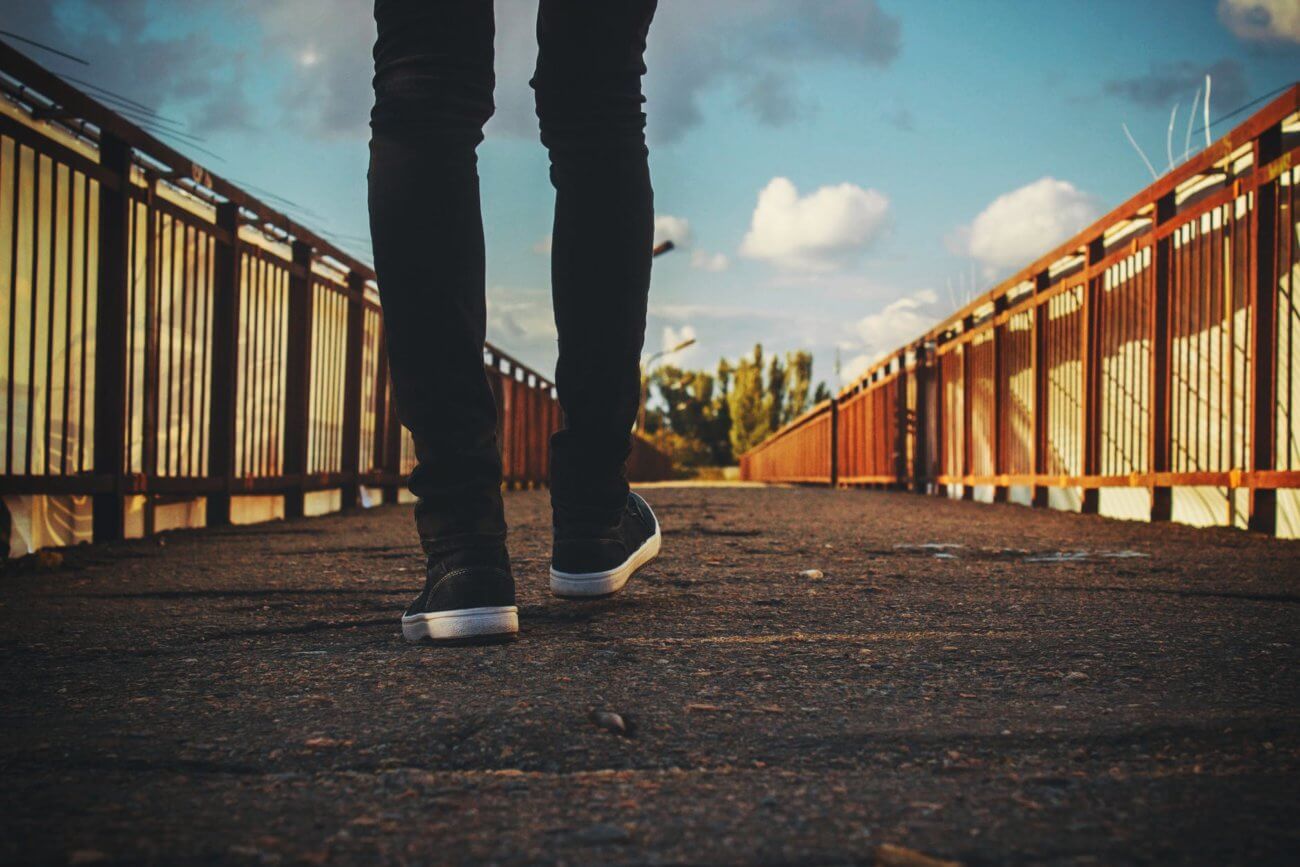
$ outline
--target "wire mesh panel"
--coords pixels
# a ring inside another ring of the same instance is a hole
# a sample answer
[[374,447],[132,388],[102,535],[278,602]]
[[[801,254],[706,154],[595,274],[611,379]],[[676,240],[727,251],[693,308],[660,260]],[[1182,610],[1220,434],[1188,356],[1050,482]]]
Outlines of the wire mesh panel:
[[400,443],[400,457],[399,470],[402,475],[407,476],[415,469],[417,462],[413,437],[408,429],[402,427]]
[[505,482],[510,485],[527,486],[545,483],[549,472],[549,437],[559,427],[560,411],[550,383],[511,363],[506,363],[510,371],[489,367],[489,379],[498,395],[499,437]]
[[283,472],[282,449],[284,421],[288,285],[288,268],[285,259],[251,245],[240,255],[240,313],[237,369],[235,474],[241,477],[273,476]]
[[1095,300],[1098,305],[1096,345],[1099,356],[1100,389],[1099,406],[1099,471],[1104,475],[1124,475],[1149,469],[1149,442],[1152,407],[1150,390],[1153,314],[1152,252],[1149,246],[1129,256],[1106,270]]
[[499,385],[499,446],[501,450],[504,481],[508,484],[515,484],[521,481],[519,471],[519,461],[517,454],[520,450],[520,443],[524,413],[520,405],[521,384],[515,376],[498,372],[497,381]]
[[1297,187],[1300,183],[1300,167],[1281,174],[1278,180],[1276,235],[1274,247],[1276,259],[1274,271],[1277,275],[1277,339],[1276,400],[1273,412],[1276,426],[1275,470],[1300,471],[1300,291],[1300,215],[1297,211]]
[[148,194],[138,189],[129,209],[127,309],[127,423],[126,464],[128,471],[164,477],[197,477],[206,475],[209,443],[212,305],[214,240],[211,221],[164,200],[150,202]]
[[997,384],[999,407],[999,437],[1002,464],[1001,473],[1030,474],[1034,471],[1034,414],[1035,410],[1034,319],[1032,310],[1023,310],[1010,316],[997,330],[1001,360],[1000,378]]
[[940,442],[941,458],[941,474],[952,477],[961,477],[967,473],[965,458],[966,449],[965,348],[964,344],[950,348],[939,356],[939,365],[942,399],[942,411]]
[[1084,286],[1078,285],[1052,296],[1046,303],[1044,354],[1041,373],[1046,377],[1045,455],[1043,461],[1043,471],[1050,476],[1078,476],[1083,470],[1084,374],[1082,348]]
[[835,412],[831,403],[827,402],[816,407],[742,457],[741,478],[760,480],[813,483],[830,483],[833,471],[832,443],[834,436]]
[[98,218],[98,183],[70,165],[40,153],[8,136],[0,136],[0,282],[0,368],[4,373],[0,413],[0,475],[69,475],[88,470],[94,464],[91,425],[94,393],[93,336],[96,325],[95,229]]
[[342,470],[345,370],[348,350],[347,341],[348,301],[343,284],[315,278],[311,287],[314,294],[311,349],[311,377],[312,387],[309,412],[308,472],[337,472]]
[[839,481],[846,483],[881,483],[893,480],[897,476],[894,455],[896,437],[897,395],[899,377],[897,373],[890,378],[873,383],[841,401],[838,410],[838,430]]
[[995,448],[995,429],[998,423],[995,401],[996,384],[995,367],[996,358],[994,342],[997,336],[993,328],[986,328],[975,334],[967,345],[968,373],[970,380],[970,475],[989,477],[998,472]]
[[1240,203],[1227,203],[1185,224],[1173,235],[1173,260],[1170,272],[1171,469],[1176,472],[1217,471],[1248,466],[1248,430],[1250,366],[1250,329],[1249,284],[1245,273],[1235,267],[1234,239],[1241,239],[1234,214]]
[[381,392],[380,369],[382,318],[377,308],[367,306],[363,313],[363,342],[361,348],[361,396],[362,404],[359,461],[358,470],[365,471],[380,469],[382,458],[382,450],[378,435],[384,422],[379,413]]

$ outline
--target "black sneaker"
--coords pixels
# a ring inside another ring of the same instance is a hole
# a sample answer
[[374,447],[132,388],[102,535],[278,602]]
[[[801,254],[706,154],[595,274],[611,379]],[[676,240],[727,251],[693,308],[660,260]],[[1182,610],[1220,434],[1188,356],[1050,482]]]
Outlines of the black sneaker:
[[557,512],[555,519],[555,531],[550,583],[551,591],[558,596],[572,598],[606,596],[620,591],[636,571],[658,556],[661,545],[661,533],[657,520],[647,503],[637,494],[629,493],[626,505],[615,525],[602,527],[586,523],[566,520]]
[[423,591],[409,607],[402,618],[402,635],[411,642],[426,639],[467,643],[505,639],[519,632],[514,583],[505,546],[470,548],[429,556],[426,583]]

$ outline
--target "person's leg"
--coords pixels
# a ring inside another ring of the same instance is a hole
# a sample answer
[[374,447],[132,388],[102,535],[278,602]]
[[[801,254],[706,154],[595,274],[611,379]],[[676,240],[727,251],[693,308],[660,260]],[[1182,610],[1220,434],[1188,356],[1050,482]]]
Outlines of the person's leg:
[[[410,479],[421,541],[430,557],[429,584],[412,609],[421,614],[448,608],[513,607],[513,585],[504,548],[505,526],[501,498],[501,463],[497,445],[495,404],[485,372],[483,356],[486,323],[484,245],[476,157],[483,126],[493,112],[493,0],[376,0],[375,88],[369,179],[369,207],[374,255],[398,416],[414,437],[418,464]],[[483,627],[469,620],[451,631]],[[438,582],[451,574],[463,578]]]
[[548,148],[556,196],[551,269],[559,348],[556,381],[566,426],[552,438],[552,496],[556,509],[616,513],[628,494],[624,470],[640,394],[640,354],[644,337],[653,233],[653,196],[648,169],[641,81],[646,34],[655,8],[655,0],[541,0],[538,23],[539,54],[534,84],[543,144]]
[[[640,357],[645,329],[653,233],[653,196],[648,168],[641,83],[646,38],[656,0],[541,0],[538,21],[539,54],[534,83],[542,141],[549,151],[556,199],[552,247],[552,282],[559,347],[556,382],[566,425],[552,437],[551,486],[557,526],[556,567],[613,559],[620,547],[641,542],[615,539],[617,527],[628,517],[629,497],[625,466],[640,395]],[[601,544],[576,538],[603,534]],[[592,545],[609,549],[601,556],[593,556]]]

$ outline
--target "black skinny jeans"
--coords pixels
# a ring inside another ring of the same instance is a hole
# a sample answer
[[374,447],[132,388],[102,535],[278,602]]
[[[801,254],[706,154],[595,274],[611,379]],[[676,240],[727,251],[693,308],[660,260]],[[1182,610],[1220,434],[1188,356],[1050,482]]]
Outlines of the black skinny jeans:
[[[376,0],[375,88],[369,179],[369,204],[373,247],[399,419],[414,435],[418,465],[410,478],[420,535],[428,550],[500,540],[505,534],[495,405],[482,360],[486,326],[484,241],[475,150],[494,108],[494,17],[492,0]],[[657,0],[540,0],[537,27],[539,50],[532,86],[556,195],[551,274],[559,347],[556,382],[566,425],[551,440],[551,488],[554,507],[583,521],[612,521],[627,497],[625,464],[639,399],[639,360],[644,337],[653,229],[653,197],[647,164],[641,84],[645,40]]]

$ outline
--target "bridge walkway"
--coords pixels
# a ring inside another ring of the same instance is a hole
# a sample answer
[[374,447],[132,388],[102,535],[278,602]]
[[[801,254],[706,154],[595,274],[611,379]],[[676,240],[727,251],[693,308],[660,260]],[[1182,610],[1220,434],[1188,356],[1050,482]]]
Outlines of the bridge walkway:
[[968,863],[1282,862],[1297,846],[1300,762],[1300,544],[1235,531],[1146,524],[882,492],[801,488],[649,487],[666,531],[665,555],[616,600],[568,603],[546,594],[549,521],[544,490],[508,494],[524,631],[508,646],[444,649],[404,644],[395,619],[421,580],[408,506],[86,547],[10,567],[0,583],[3,710],[0,860],[296,862],[707,863],[810,864],[872,861],[889,844]]

